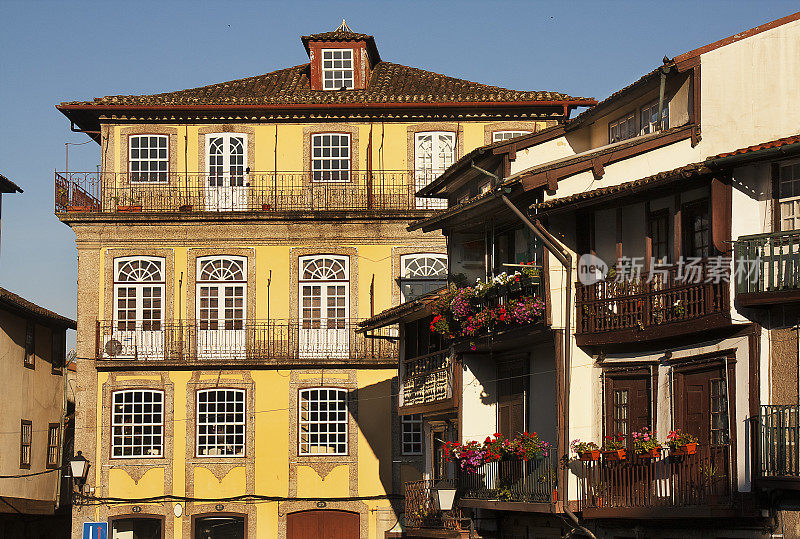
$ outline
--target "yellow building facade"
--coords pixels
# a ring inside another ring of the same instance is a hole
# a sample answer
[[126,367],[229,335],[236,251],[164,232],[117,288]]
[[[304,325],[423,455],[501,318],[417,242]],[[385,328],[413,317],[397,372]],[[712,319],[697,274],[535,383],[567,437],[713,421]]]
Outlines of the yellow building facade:
[[108,522],[110,538],[288,538],[337,537],[385,537],[401,518],[403,483],[422,473],[421,423],[396,415],[398,346],[395,328],[363,334],[357,322],[443,284],[448,276],[444,236],[406,231],[408,224],[449,202],[416,199],[414,193],[473,148],[556,124],[583,101],[563,94],[504,90],[382,61],[372,36],[354,33],[344,25],[335,31],[303,37],[310,63],[247,79],[152,96],[113,96],[58,106],[75,128],[84,131],[100,145],[100,173],[58,172],[55,178],[56,214],[75,231],[78,251],[78,351],[76,446],[90,461],[89,476],[73,515],[73,537],[81,537],[84,522]]

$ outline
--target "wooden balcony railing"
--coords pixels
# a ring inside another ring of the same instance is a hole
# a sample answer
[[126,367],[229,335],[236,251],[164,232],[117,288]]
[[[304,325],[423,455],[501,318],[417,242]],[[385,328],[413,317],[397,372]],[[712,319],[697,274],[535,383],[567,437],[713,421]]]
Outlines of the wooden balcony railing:
[[457,508],[445,514],[439,511],[434,497],[436,494],[433,486],[439,482],[431,480],[420,480],[405,482],[405,528],[436,528],[452,530],[462,530],[461,519]]
[[745,260],[742,266],[751,271],[743,271],[736,279],[737,298],[745,307],[761,304],[773,304],[800,300],[800,230],[789,231],[745,236],[739,237],[735,244],[735,261]]
[[758,446],[759,476],[764,479],[787,479],[800,481],[800,405],[762,405],[759,420],[759,442]]
[[576,298],[577,320],[576,338],[579,345],[593,345],[628,342],[667,337],[704,330],[729,321],[729,282],[712,277],[708,265],[701,265],[695,270],[673,267],[663,272],[654,272],[652,276],[645,275],[632,280],[620,280],[610,279],[586,286],[576,282]]
[[414,358],[405,362],[399,401],[400,407],[407,407],[434,404],[443,402],[453,398],[454,386],[454,377],[453,362],[448,350],[445,350]]
[[181,321],[137,323],[121,321],[97,321],[96,359],[109,365],[123,361],[156,363],[187,364],[267,362],[271,363],[359,361],[381,363],[390,363],[398,361],[398,349],[395,328],[387,327],[366,334],[357,332],[359,320],[319,321],[315,323],[292,320],[269,319],[220,322]]
[[475,472],[459,471],[459,495],[461,499],[492,500],[508,502],[553,503],[556,490],[558,468],[555,463],[555,457],[551,455],[544,458],[525,461],[517,459],[506,459],[485,464]]
[[163,213],[221,212],[250,211],[276,213],[285,212],[346,211],[395,211],[399,212],[424,211],[446,207],[446,200],[416,198],[415,193],[431,179],[410,171],[382,171],[378,172],[353,172],[348,174],[347,181],[317,181],[311,172],[248,172],[232,179],[229,175],[214,177],[206,173],[160,173],[161,182],[138,182],[136,176],[126,173],[102,172],[55,172],[55,213],[105,213],[128,212]]
[[[631,454],[629,459],[620,461],[603,458],[597,461],[583,462],[579,471],[581,496],[579,504],[585,515],[587,510],[596,511],[595,516],[605,513],[616,516],[623,516],[631,510],[700,507],[731,507],[733,502],[730,468],[730,447],[725,445],[710,447],[699,446],[696,454],[679,456],[664,455],[655,459],[646,459]],[[652,515],[664,514],[657,511]]]

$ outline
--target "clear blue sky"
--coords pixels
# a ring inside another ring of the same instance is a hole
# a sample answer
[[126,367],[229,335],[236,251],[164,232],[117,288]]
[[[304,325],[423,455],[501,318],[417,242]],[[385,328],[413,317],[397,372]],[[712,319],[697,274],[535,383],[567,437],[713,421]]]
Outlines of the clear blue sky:
[[[76,252],[73,232],[53,215],[53,170],[64,170],[64,142],[85,142],[87,136],[69,132],[69,123],[53,106],[60,102],[113,94],[151,93],[186,88],[254,75],[307,61],[299,35],[335,29],[344,16],[353,30],[374,35],[383,59],[472,80],[516,89],[561,91],[576,96],[603,98],[659,65],[663,56],[672,56],[799,10],[799,1],[767,1],[495,2],[484,1],[436,2],[308,2],[299,0],[283,3],[219,1],[56,2],[0,0],[0,171],[22,187],[25,193],[3,196],[0,285],[68,316],[76,315]],[[99,148],[94,142],[70,149],[70,170],[94,170],[99,160]]]

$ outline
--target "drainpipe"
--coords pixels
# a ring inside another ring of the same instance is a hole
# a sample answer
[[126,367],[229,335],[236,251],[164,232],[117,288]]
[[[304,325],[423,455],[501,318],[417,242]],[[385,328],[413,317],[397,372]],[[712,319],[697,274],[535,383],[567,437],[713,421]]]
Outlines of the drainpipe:
[[663,60],[664,64],[659,68],[660,74],[659,103],[658,101],[657,121],[656,125],[658,131],[662,131],[663,107],[665,96],[665,90],[666,74],[671,70],[670,60],[665,56]]

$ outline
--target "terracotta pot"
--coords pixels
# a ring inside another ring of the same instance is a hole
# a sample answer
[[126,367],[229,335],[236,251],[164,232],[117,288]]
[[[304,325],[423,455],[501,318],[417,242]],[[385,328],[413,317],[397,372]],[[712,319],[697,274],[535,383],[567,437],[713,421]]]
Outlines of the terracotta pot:
[[676,447],[672,452],[672,455],[676,456],[680,456],[691,455],[696,454],[697,450],[697,442]]
[[262,211],[270,211],[271,209],[271,204],[267,203],[263,203],[262,206]]
[[600,457],[600,450],[592,450],[588,451],[584,451],[579,453],[580,460],[585,461],[598,461]]
[[82,213],[87,212],[91,212],[92,210],[91,206],[67,206],[66,211],[69,212],[77,212]]
[[139,205],[131,205],[129,206],[117,206],[117,211],[120,212],[141,212],[143,206]]
[[558,493],[556,489],[555,488],[552,492],[552,500],[554,503],[558,501]]
[[626,449],[618,449],[616,450],[607,450],[602,452],[605,458],[609,460],[616,461],[626,460]]
[[654,459],[659,457],[661,453],[661,448],[657,448],[646,451],[638,453],[639,458],[650,459]]

